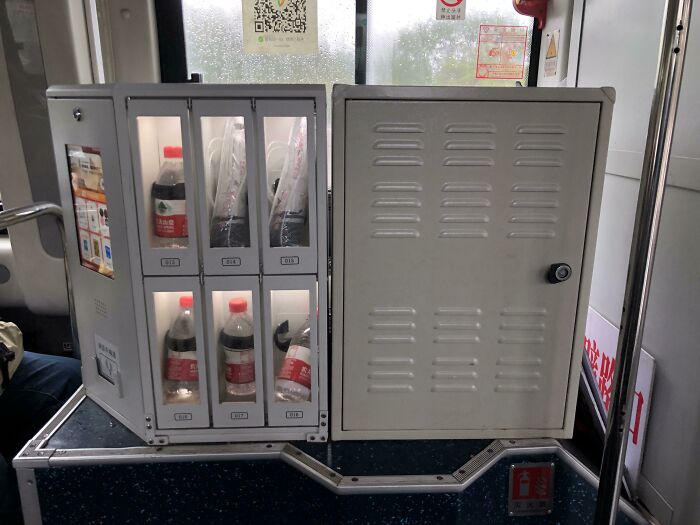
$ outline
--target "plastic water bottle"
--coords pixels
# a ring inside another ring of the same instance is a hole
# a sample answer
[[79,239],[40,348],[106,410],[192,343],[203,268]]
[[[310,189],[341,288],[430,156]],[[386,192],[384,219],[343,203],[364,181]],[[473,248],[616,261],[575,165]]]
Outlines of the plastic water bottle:
[[308,246],[308,170],[307,147],[307,128],[306,117],[297,117],[294,122],[290,135],[287,154],[275,192],[269,220],[270,242],[270,247],[287,247]]
[[159,248],[184,248],[188,246],[188,231],[186,211],[186,199],[182,153],[182,146],[166,146],[163,150],[164,159],[161,164],[158,177],[152,186],[151,195],[153,200],[154,222],[154,231],[153,246]]
[[219,335],[219,344],[224,353],[225,365],[226,391],[233,396],[247,396],[255,393],[256,389],[255,380],[255,360],[253,326],[251,318],[247,313],[248,304],[245,298],[233,298],[228,303],[231,314]]
[[227,121],[221,148],[220,159],[218,165],[218,177],[216,194],[210,229],[210,247],[245,247],[250,246],[250,232],[248,218],[245,139],[243,123],[232,118]]
[[309,399],[311,391],[311,329],[308,318],[292,338],[291,343],[276,379],[276,397],[278,401],[291,402],[304,402]]
[[167,333],[165,340],[167,352],[166,372],[165,376],[166,382],[166,392],[172,402],[186,402],[198,397],[199,387],[198,366],[196,352],[195,326],[193,312],[193,297],[188,295],[179,297],[180,310]]

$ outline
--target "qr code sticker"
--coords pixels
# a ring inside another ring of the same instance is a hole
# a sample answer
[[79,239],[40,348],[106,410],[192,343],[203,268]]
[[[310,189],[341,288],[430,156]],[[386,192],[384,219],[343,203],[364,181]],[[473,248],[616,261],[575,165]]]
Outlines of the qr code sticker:
[[254,0],[254,20],[255,32],[260,33],[264,32],[287,33],[307,33],[307,0]]

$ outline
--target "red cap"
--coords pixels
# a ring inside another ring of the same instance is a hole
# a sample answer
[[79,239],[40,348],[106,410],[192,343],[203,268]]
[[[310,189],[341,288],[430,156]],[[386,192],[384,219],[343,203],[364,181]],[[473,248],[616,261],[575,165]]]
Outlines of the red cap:
[[163,153],[165,158],[183,158],[182,150],[182,146],[165,146],[163,149]]
[[235,313],[239,313],[246,312],[248,304],[245,298],[233,298],[229,300],[229,308],[230,312]]
[[179,299],[179,303],[180,307],[185,308],[192,308],[193,306],[193,297],[191,296],[181,296]]

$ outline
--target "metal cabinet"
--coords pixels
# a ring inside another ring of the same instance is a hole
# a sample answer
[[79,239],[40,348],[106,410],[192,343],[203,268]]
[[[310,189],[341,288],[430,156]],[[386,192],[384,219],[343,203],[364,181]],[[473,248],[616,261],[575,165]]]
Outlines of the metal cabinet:
[[[77,306],[76,320],[84,354],[83,377],[88,395],[148,442],[155,443],[327,438],[326,317],[327,299],[325,87],[321,86],[224,86],[188,84],[55,87],[48,90],[50,114],[69,249],[69,263]],[[287,351],[293,335],[309,323],[305,350]]]
[[337,87],[334,96],[334,244],[333,363],[334,439],[369,438],[563,436],[571,435],[591,272],[612,102],[607,90],[454,89]]

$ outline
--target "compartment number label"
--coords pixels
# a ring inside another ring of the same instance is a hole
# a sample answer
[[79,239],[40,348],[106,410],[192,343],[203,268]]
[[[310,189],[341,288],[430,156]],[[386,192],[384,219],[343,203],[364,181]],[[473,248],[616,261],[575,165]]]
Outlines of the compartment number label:
[[188,421],[192,420],[192,413],[175,413],[174,416],[175,421]]
[[161,258],[161,267],[179,267],[180,265],[180,259],[178,258]]
[[303,411],[287,411],[286,414],[286,418],[289,419],[299,419],[303,418]]
[[297,256],[286,256],[280,258],[281,265],[299,265],[299,257]]
[[248,419],[248,413],[246,412],[231,412],[231,419],[234,420],[243,420]]
[[227,258],[222,258],[221,262],[222,266],[228,267],[233,266],[241,266],[241,259],[238,257],[225,257]]

